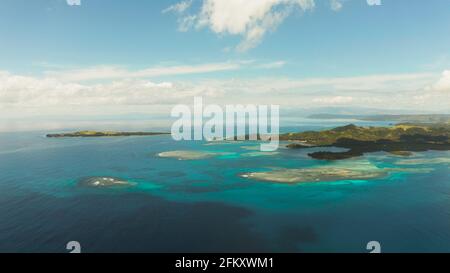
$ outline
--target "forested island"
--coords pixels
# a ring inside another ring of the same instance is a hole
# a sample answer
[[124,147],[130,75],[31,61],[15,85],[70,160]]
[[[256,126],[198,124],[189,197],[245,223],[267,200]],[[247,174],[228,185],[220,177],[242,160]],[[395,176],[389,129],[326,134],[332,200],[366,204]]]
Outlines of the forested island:
[[75,137],[110,137],[131,136],[145,136],[160,135],[169,134],[171,133],[163,132],[123,132],[107,131],[101,132],[103,131],[79,131],[77,132],[69,133],[47,134],[46,137],[51,138]]
[[449,140],[450,132],[450,124],[446,123],[438,124],[414,124],[404,123],[389,127],[361,127],[352,124],[328,130],[320,131],[312,131],[297,133],[290,133],[281,135],[279,140],[292,141],[286,147],[296,149],[301,149],[315,147],[336,147],[349,149],[347,151],[341,152],[320,151],[307,154],[312,158],[328,160],[337,160],[361,156],[366,153],[382,151],[389,152],[397,155],[406,156],[415,151],[440,150],[450,150],[450,144]]

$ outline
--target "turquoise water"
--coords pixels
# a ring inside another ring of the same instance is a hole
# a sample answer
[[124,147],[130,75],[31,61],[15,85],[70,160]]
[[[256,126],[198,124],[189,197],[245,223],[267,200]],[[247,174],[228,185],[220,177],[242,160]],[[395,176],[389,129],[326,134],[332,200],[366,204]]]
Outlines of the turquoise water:
[[[109,138],[87,138],[47,139],[42,132],[0,134],[0,252],[66,252],[65,246],[68,241],[79,241],[84,252],[227,252],[367,252],[366,245],[369,241],[380,241],[383,252],[450,252],[450,191],[449,152],[429,152],[417,153],[411,158],[404,158],[383,153],[377,153],[345,162],[333,163],[309,159],[307,150],[291,150],[280,148],[276,154],[261,154],[256,150],[259,144],[250,142],[208,144],[204,142],[175,142],[168,136]],[[365,180],[345,180],[317,183],[285,184],[248,179],[239,175],[249,172],[269,171],[275,168],[289,168],[332,167],[337,164],[352,165],[365,164],[378,169],[397,169],[380,178]],[[133,187],[119,188],[96,188],[82,187],[78,183],[81,179],[94,176],[117,177],[137,184]],[[212,157],[195,160],[182,160],[158,157],[158,153],[177,150],[191,150],[215,153]],[[402,160],[417,160],[406,164]],[[427,169],[423,173],[416,169]]]

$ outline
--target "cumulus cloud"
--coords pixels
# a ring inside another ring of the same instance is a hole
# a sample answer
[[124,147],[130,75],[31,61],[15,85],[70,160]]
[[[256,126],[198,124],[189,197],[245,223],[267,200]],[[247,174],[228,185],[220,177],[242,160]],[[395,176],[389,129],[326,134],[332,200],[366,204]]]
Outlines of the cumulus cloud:
[[444,92],[448,86],[448,71],[443,73],[440,80],[436,74],[428,73],[376,75],[348,77],[312,78],[297,79],[285,78],[222,79],[206,79],[194,81],[177,81],[173,82],[151,81],[140,78],[113,79],[107,82],[73,82],[63,78],[44,76],[23,76],[0,70],[0,112],[3,116],[35,109],[35,113],[59,116],[69,114],[115,114],[138,107],[153,108],[158,105],[172,105],[180,103],[192,103],[193,96],[202,96],[206,103],[231,104],[278,104],[284,107],[301,107],[350,106],[416,110],[414,107],[436,111],[449,109],[449,92]]
[[219,91],[215,92],[210,87],[176,84],[169,82],[162,82],[158,83],[144,80],[134,79],[122,80],[99,84],[85,84],[65,82],[54,78],[44,78],[16,75],[6,72],[0,72],[0,105],[7,106],[27,107],[28,106],[44,108],[51,106],[56,106],[75,105],[82,106],[91,105],[95,106],[110,105],[147,105],[173,103],[192,98],[194,96],[208,96],[212,97],[220,95]]
[[422,90],[413,95],[412,99],[412,103],[420,107],[427,108],[438,107],[443,108],[447,113],[450,108],[450,70],[445,70],[434,82],[428,85]]
[[33,77],[17,75],[5,72],[0,72],[0,107],[3,111],[7,107],[34,107],[45,109],[48,107],[75,106],[92,106],[99,107],[104,106],[147,105],[176,103],[185,100],[189,100],[194,96],[201,96],[214,97],[220,95],[220,90],[216,90],[211,86],[184,84],[176,84],[169,82],[154,82],[136,79],[120,80],[107,83],[95,84],[85,84],[65,82],[52,78]]
[[439,80],[431,86],[428,87],[428,90],[432,91],[443,92],[450,92],[450,70],[445,70],[442,74]]
[[239,51],[245,51],[258,45],[261,41],[268,31],[275,30],[284,20],[288,16],[296,9],[304,11],[314,8],[315,4],[314,0],[260,0],[256,1],[240,0],[204,0],[199,12],[179,18],[179,30],[186,31],[190,28],[208,28],[217,34],[221,35],[225,34],[234,35],[239,35],[243,37],[242,42],[235,48]]
[[[418,102],[413,97],[427,92],[423,89],[436,80],[436,73],[412,73],[410,74],[388,74],[347,77],[331,77],[298,79],[286,78],[263,78],[247,80],[240,80],[236,79],[204,82],[203,84],[214,86],[215,90],[220,90],[226,94],[220,102],[236,103],[271,104],[278,104],[284,107],[294,107],[306,108],[334,106],[377,108],[386,109],[409,109],[413,111]],[[422,110],[440,111],[448,109],[448,100],[445,99],[445,94],[428,97],[420,103],[424,105]]]

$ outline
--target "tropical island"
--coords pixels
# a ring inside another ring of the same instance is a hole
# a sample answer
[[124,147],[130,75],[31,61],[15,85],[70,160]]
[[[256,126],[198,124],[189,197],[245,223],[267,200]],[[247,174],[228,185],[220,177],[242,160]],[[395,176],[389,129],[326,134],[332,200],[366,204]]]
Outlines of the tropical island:
[[69,133],[47,134],[46,137],[51,138],[75,137],[113,137],[134,136],[145,136],[162,135],[169,134],[171,133],[163,132],[126,132],[104,131],[79,131],[77,132]]
[[130,187],[135,185],[137,183],[135,183],[118,178],[114,177],[87,177],[78,181],[78,185],[80,186],[87,187],[102,188],[109,187]]
[[418,151],[439,150],[450,150],[450,144],[449,140],[450,132],[450,124],[446,123],[428,124],[417,124],[404,123],[389,127],[361,127],[352,124],[328,130],[320,131],[310,131],[298,133],[289,133],[280,135],[280,140],[293,142],[286,146],[292,149],[301,149],[315,147],[333,147],[346,148],[346,151],[340,152],[320,151],[307,154],[314,159],[337,160],[361,156],[367,153],[383,151],[402,156],[408,156],[412,152]]

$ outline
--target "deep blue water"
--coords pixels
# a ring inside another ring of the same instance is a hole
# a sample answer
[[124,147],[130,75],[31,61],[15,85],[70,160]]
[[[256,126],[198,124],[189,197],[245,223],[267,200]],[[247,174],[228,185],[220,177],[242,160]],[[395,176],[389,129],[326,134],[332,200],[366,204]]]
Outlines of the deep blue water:
[[[303,168],[320,165],[335,164],[309,159],[306,151],[279,149],[279,154],[256,156],[247,148],[257,143],[242,143],[207,145],[203,142],[173,142],[170,136],[99,138],[47,139],[42,132],[27,133],[0,133],[0,252],[66,252],[65,246],[68,241],[79,241],[84,252],[201,252],[205,251],[226,252],[367,252],[366,245],[369,241],[380,241],[383,252],[450,252],[450,191],[449,152],[427,152],[415,154],[412,159],[423,160],[420,164],[399,166],[398,161],[406,159],[382,153],[376,153],[357,159],[377,167],[404,168],[383,178],[367,180],[296,184],[292,185],[251,180],[238,176],[245,172],[267,170],[272,167]],[[91,188],[79,186],[78,180],[92,176],[111,176],[137,183],[133,188]],[[158,157],[158,153],[172,150],[198,150],[224,153],[212,158],[196,160],[181,160]],[[429,172],[411,172],[407,169],[427,168]],[[437,162],[426,161],[437,157]]]

